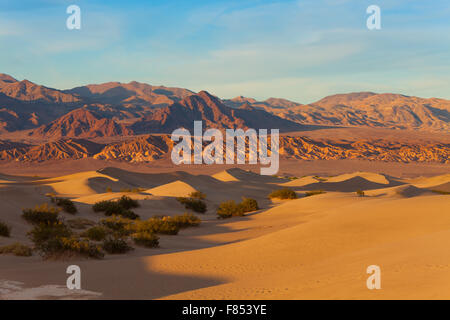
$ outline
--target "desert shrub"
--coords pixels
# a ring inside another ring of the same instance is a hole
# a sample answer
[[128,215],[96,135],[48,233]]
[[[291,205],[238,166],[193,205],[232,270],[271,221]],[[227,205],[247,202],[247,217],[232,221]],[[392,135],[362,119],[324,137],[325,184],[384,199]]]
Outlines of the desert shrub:
[[33,242],[36,248],[45,258],[56,257],[66,255],[81,255],[96,258],[101,258],[103,254],[100,247],[93,244],[87,240],[74,238],[72,232],[66,225],[61,222],[55,222],[53,223],[41,223],[35,226],[28,234],[30,238]]
[[63,256],[67,256],[80,255],[92,258],[96,258],[98,259],[103,258],[104,255],[101,249],[101,247],[92,243],[88,240],[80,239],[73,237],[57,237],[48,240],[40,245],[39,249],[41,253],[45,258],[49,258]]
[[185,206],[186,209],[189,209],[199,213],[204,213],[208,210],[207,209],[206,203],[201,200],[197,199],[182,197],[178,197],[177,200],[178,201]]
[[199,191],[193,191],[195,192],[191,192],[189,195],[190,198],[195,199],[202,200],[206,199],[206,194],[203,193]]
[[0,221],[0,236],[7,237],[11,236],[10,235],[11,228],[5,223]]
[[68,237],[72,235],[72,231],[64,224],[61,222],[54,222],[52,223],[42,223],[34,226],[34,227],[28,234],[28,235],[38,249],[42,244],[52,239],[64,237]]
[[27,257],[32,255],[32,249],[29,247],[20,243],[17,242],[12,244],[0,247],[0,254],[13,254],[17,256],[23,256]]
[[106,211],[105,214],[107,216],[115,215],[119,215],[125,218],[131,219],[133,220],[138,219],[141,217],[132,211],[126,209],[122,209],[120,210],[114,210]]
[[131,236],[135,244],[143,246],[150,248],[158,247],[159,245],[159,237],[152,233],[143,231],[145,232],[139,232],[135,233]]
[[51,198],[54,199],[55,204],[63,209],[63,211],[68,212],[66,213],[74,214],[78,211],[74,203],[70,199],[62,198]]
[[311,190],[313,191],[309,191],[305,192],[305,197],[307,197],[311,196],[325,193],[325,191],[321,190]]
[[85,237],[91,240],[97,241],[101,241],[105,239],[108,234],[108,230],[103,226],[93,226],[81,234],[82,237]]
[[243,197],[242,200],[242,201],[239,205],[239,206],[243,213],[259,210],[259,208],[258,204],[256,200],[251,198],[247,198]]
[[58,209],[50,206],[45,203],[43,205],[37,206],[33,209],[23,209],[22,217],[27,221],[33,224],[48,223],[55,223],[59,221],[58,215],[59,211]]
[[450,191],[438,190],[431,190],[432,192],[442,195],[450,195]]
[[137,201],[123,195],[118,201],[101,201],[94,204],[92,208],[94,212],[104,212],[105,216],[119,215],[131,219],[136,219],[140,217],[132,211],[128,209],[140,206]]
[[170,222],[177,226],[177,227],[181,229],[193,226],[198,226],[201,222],[201,220],[196,216],[192,214],[186,213],[182,215],[177,215],[169,218]]
[[138,233],[142,231],[157,234],[174,235],[178,234],[180,228],[176,224],[172,222],[170,217],[164,217],[160,219],[158,218],[151,218],[145,221],[140,221],[135,225],[135,229]]
[[125,209],[137,208],[140,207],[140,206],[137,200],[135,200],[127,196],[123,195],[117,202],[119,205]]
[[94,226],[96,224],[94,221],[87,219],[81,218],[77,218],[75,219],[70,219],[66,221],[66,223],[70,228],[77,229],[85,229],[88,227]]
[[288,199],[297,199],[297,194],[292,189],[286,188],[282,188],[284,189],[280,189],[272,191],[269,195],[269,198]]
[[360,197],[364,197],[365,195],[364,191],[363,191],[359,189],[356,191],[356,194]]
[[110,230],[116,236],[120,237],[127,236],[134,232],[135,230],[134,221],[129,219],[114,215],[108,218],[100,220],[100,224]]
[[104,212],[107,210],[112,207],[114,208],[117,204],[116,202],[109,200],[105,200],[97,202],[92,206],[93,211],[96,212]]
[[218,218],[222,219],[227,218],[229,218],[233,216],[241,216],[245,215],[242,209],[234,200],[229,200],[231,201],[226,201],[221,203],[218,208],[217,211]]
[[112,192],[112,188],[111,187],[107,187],[105,191],[107,192],[105,193],[111,193]]
[[121,238],[109,237],[103,241],[103,245],[102,246],[103,250],[110,254],[122,254],[127,252],[131,250],[133,250],[133,248],[129,246],[125,240]]

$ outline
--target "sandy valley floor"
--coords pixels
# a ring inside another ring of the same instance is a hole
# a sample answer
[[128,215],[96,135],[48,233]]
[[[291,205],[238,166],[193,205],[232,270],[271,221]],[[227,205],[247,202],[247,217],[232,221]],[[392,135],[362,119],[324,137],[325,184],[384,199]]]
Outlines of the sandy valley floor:
[[[115,168],[106,168],[98,171],[87,171],[60,177],[46,178],[0,175],[0,219],[12,225],[12,238],[0,238],[0,246],[18,241],[28,243],[26,232],[31,228],[21,217],[21,209],[48,201],[44,194],[51,192],[74,200],[80,211],[77,216],[97,221],[103,216],[92,212],[91,205],[99,200],[119,198],[123,188],[140,187],[146,190],[130,196],[140,200],[141,207],[135,210],[143,219],[159,214],[180,214],[186,210],[174,199],[197,189],[207,194],[208,213],[200,216],[203,221],[199,227],[182,230],[178,236],[162,236],[160,249],[139,248],[127,255],[108,255],[102,260],[77,259],[68,261],[44,261],[36,255],[26,258],[0,255],[0,298],[63,298],[184,299],[398,299],[450,299],[450,196],[442,193],[450,191],[450,174],[411,178],[396,178],[389,175],[366,172],[356,172],[318,179],[312,175],[293,180],[262,176],[239,169],[232,169],[212,174],[189,174],[185,172],[159,173],[137,173]],[[222,200],[239,200],[243,196],[255,198],[263,209],[244,217],[216,220],[215,209]],[[82,291],[75,292],[65,289],[67,265],[78,264],[82,271]],[[286,185],[299,193],[300,199],[274,202],[267,199],[268,193]],[[366,267],[377,264],[381,269],[381,290],[368,290],[366,286]],[[326,190],[325,194],[303,197],[306,190]],[[366,197],[358,197],[355,192],[358,188],[365,191]],[[114,192],[104,193],[109,186]]]

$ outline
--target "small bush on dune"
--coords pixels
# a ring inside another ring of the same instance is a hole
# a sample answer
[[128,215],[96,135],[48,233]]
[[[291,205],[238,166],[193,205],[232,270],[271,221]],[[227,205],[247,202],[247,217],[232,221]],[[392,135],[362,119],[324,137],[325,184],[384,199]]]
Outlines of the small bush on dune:
[[177,227],[181,229],[189,227],[194,227],[200,225],[201,221],[198,217],[192,214],[184,213],[186,214],[181,215],[177,215],[169,218],[170,222],[177,226]]
[[37,206],[33,209],[23,209],[22,217],[27,221],[33,224],[46,223],[55,223],[59,221],[58,215],[60,211],[56,208],[52,207],[45,203],[43,205]]
[[120,237],[127,236],[134,232],[135,229],[134,224],[135,221],[133,220],[114,215],[108,218],[100,220],[100,224],[110,230],[115,235]]
[[62,198],[52,198],[52,202],[53,202],[58,206],[62,208],[63,210],[64,211],[70,214],[76,214],[78,211],[74,203],[70,199]]
[[243,213],[255,211],[260,209],[256,200],[251,198],[246,198],[244,197],[243,196],[242,201],[239,205],[239,206]]
[[134,220],[139,218],[139,215],[130,210],[124,209],[120,207],[116,208],[118,209],[110,209],[104,212],[106,216],[118,215],[122,216],[122,217]]
[[101,201],[94,204],[92,208],[94,212],[104,212],[105,216],[119,215],[131,219],[136,219],[140,216],[128,209],[139,207],[139,203],[137,201],[123,195],[119,200],[115,201]]
[[131,236],[135,244],[143,246],[149,248],[154,248],[159,246],[159,237],[152,233],[148,232],[137,232],[139,233],[135,233]]
[[100,247],[93,244],[87,240],[79,239],[74,237],[72,231],[66,225],[61,222],[55,222],[53,223],[41,223],[35,226],[28,234],[30,238],[33,242],[37,250],[46,258],[65,256],[80,255],[95,258],[99,258],[104,257]]
[[284,189],[280,189],[272,191],[273,192],[269,194],[269,198],[274,199],[272,198],[285,199],[297,199],[297,194],[292,189],[286,188],[282,188]]
[[90,228],[81,234],[82,237],[85,237],[91,240],[97,241],[101,241],[105,239],[108,234],[108,230],[105,227],[101,226],[95,226]]
[[11,228],[6,224],[0,221],[0,236],[7,237],[11,236],[10,235]]
[[53,223],[42,223],[35,226],[28,234],[28,235],[38,249],[43,243],[52,239],[63,237],[68,237],[72,235],[72,231],[64,224],[61,222],[55,222]]
[[0,247],[0,254],[13,254],[17,256],[22,256],[27,257],[32,255],[32,249],[29,247],[20,243],[17,242],[12,244]]
[[108,208],[114,204],[114,202],[112,201],[107,200],[103,200],[103,201],[96,202],[92,207],[93,211],[96,212],[103,212],[107,210]]
[[217,212],[218,218],[222,219],[229,218],[233,216],[241,216],[245,215],[241,207],[233,200],[229,200],[229,201],[222,202],[217,210]]
[[305,192],[305,197],[307,197],[311,196],[325,193],[325,191],[321,190],[311,190],[313,191],[309,191]]
[[135,200],[129,197],[124,195],[117,201],[118,205],[124,208],[125,209],[137,208],[140,207],[140,206],[137,200]]
[[178,197],[177,200],[178,201],[185,206],[186,209],[189,209],[199,213],[204,213],[208,210],[207,209],[206,203],[201,200],[192,198],[180,197]]
[[161,219],[157,218],[151,218],[145,221],[140,221],[136,226],[136,231],[138,232],[143,231],[156,234],[174,235],[178,234],[180,228],[170,220],[170,217],[165,217]]
[[94,244],[87,240],[80,239],[73,237],[57,237],[49,240],[40,245],[39,249],[45,258],[53,258],[79,255],[92,258],[101,259],[104,255],[100,246]]
[[103,245],[102,246],[103,250],[110,254],[122,254],[134,249],[130,247],[124,239],[120,238],[109,237],[103,241]]
[[195,192],[191,192],[189,195],[190,198],[195,199],[202,200],[206,199],[206,194],[203,193],[199,191],[193,191]]

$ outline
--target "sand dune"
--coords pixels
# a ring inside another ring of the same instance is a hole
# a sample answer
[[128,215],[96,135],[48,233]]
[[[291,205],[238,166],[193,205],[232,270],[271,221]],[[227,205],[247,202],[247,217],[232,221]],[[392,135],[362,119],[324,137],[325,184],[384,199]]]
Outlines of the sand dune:
[[104,191],[109,182],[117,182],[118,180],[109,176],[100,173],[95,171],[86,172],[75,174],[54,178],[42,180],[39,182],[44,182],[53,189],[55,193],[62,195],[77,195],[96,194],[100,189]]
[[[98,221],[103,216],[92,211],[91,204],[101,200],[114,200],[125,194],[140,201],[141,207],[135,210],[143,219],[159,214],[181,214],[186,209],[173,198],[198,190],[207,193],[208,213],[199,217],[204,221],[200,227],[184,230],[177,236],[161,236],[161,248],[155,249],[138,248],[129,254],[117,256],[107,255],[104,260],[88,260],[77,258],[69,263],[79,265],[83,271],[83,290],[89,293],[79,298],[174,299],[376,299],[417,298],[434,299],[450,298],[450,254],[447,249],[450,244],[450,217],[444,208],[450,208],[450,196],[430,192],[438,186],[447,186],[449,175],[406,180],[369,172],[357,172],[322,178],[308,176],[287,182],[283,179],[259,176],[241,169],[233,169],[207,175],[195,175],[182,172],[143,174],[112,168],[49,179],[17,181],[9,177],[0,189],[0,199],[3,204],[0,220],[7,221],[13,228],[12,238],[0,238],[0,245],[21,241],[27,243],[26,233],[31,228],[20,216],[22,207],[30,207],[48,200],[44,193],[52,191],[71,196],[79,208],[78,217]],[[66,279],[65,271],[68,261],[52,261],[43,263],[39,257],[23,258],[0,254],[0,298],[28,297],[41,298],[44,291],[47,298],[69,297],[62,287]],[[262,209],[244,217],[217,221],[214,212],[220,201],[231,199],[239,200],[243,196],[256,198]],[[296,190],[324,189],[326,193],[290,201],[271,203],[267,198],[268,192],[280,186],[288,186]],[[370,265],[380,265],[382,290],[368,290],[366,286],[366,268]],[[104,192],[104,187],[108,185],[148,188],[143,193]],[[365,191],[366,197],[359,197],[353,192],[359,188]],[[10,283],[20,283],[12,292]]]
[[237,178],[232,175],[226,170],[225,170],[213,175],[212,176],[212,177],[220,181],[226,182],[235,181],[239,181]]
[[197,191],[197,190],[188,184],[182,181],[176,181],[171,183],[167,184],[161,186],[146,190],[145,193],[148,193],[153,195],[169,197],[185,197],[189,195],[191,193]]

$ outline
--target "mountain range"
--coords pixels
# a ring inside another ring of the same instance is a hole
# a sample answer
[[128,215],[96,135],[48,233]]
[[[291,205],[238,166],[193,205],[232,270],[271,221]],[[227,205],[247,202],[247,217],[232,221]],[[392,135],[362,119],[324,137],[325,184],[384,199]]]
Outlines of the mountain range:
[[[158,86],[135,82],[125,83],[113,82],[82,86],[67,90],[50,88],[25,80],[20,81],[6,74],[0,74],[0,160],[39,161],[91,157],[99,159],[112,159],[135,162],[150,161],[163,157],[172,146],[167,134],[180,127],[192,129],[194,120],[202,120],[205,128],[225,129],[230,128],[277,128],[286,133],[305,130],[310,127],[372,127],[448,133],[450,129],[450,101],[436,98],[427,99],[396,94],[380,94],[366,92],[332,95],[310,104],[303,104],[273,97],[262,102],[241,96],[231,99],[221,99],[205,91],[195,92],[187,89]],[[422,146],[403,145],[393,149],[387,141],[363,142],[351,140],[346,147],[334,141],[316,141],[311,139],[286,135],[280,142],[283,156],[300,159],[371,158],[375,160],[401,161],[395,151],[404,150],[404,161],[448,161],[448,144]]]

